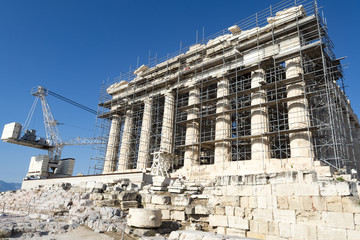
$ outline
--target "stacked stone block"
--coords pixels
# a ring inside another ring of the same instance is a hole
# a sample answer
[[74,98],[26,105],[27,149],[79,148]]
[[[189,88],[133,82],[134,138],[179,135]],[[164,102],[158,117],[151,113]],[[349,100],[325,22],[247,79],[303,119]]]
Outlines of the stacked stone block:
[[[358,223],[360,207],[357,192],[357,183],[336,181],[324,182],[316,181],[316,172],[300,172],[298,173],[276,174],[272,176],[266,176],[224,177],[218,178],[218,186],[207,190],[214,195],[209,200],[214,206],[213,215],[209,215],[209,225],[217,232],[223,234],[233,234],[261,239],[360,239],[360,229]],[[262,182],[265,178],[267,183]]]
[[[142,207],[161,210],[163,222],[180,222],[184,229],[192,230],[196,229],[215,233],[241,237],[247,237],[259,239],[327,239],[342,239],[349,240],[360,239],[360,217],[359,192],[360,188],[357,181],[346,181],[341,177],[330,180],[318,180],[316,172],[307,171],[264,174],[238,176],[222,176],[211,182],[207,182],[203,188],[196,187],[197,191],[190,191],[193,187],[186,187],[185,192],[181,194],[152,191],[149,185],[144,187],[139,191],[128,181],[117,181],[111,184],[107,184],[90,182],[74,186],[63,184],[50,187],[40,187],[36,189],[2,193],[0,195],[0,206],[6,202],[5,212],[28,214],[33,218],[46,219],[52,217],[57,217],[81,224],[85,224],[91,228],[106,231],[113,228],[113,222],[124,222],[124,211],[129,208]],[[194,184],[186,181],[186,185],[192,186]]]
[[241,176],[225,176],[217,178],[216,182],[213,186],[205,188],[202,194],[198,195],[165,193],[158,195],[142,192],[143,205],[150,208],[161,209],[164,220],[178,221],[187,226],[195,222],[201,225],[203,230],[222,234],[263,239],[360,239],[360,208],[358,196],[358,187],[357,182],[332,180],[318,181],[316,172],[305,171],[301,172],[288,172],[273,174],[265,174]]

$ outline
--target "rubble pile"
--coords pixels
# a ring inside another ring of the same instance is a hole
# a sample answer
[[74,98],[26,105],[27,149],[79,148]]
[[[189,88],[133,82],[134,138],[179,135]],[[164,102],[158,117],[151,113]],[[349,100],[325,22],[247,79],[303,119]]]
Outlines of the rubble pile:
[[5,237],[21,235],[28,236],[61,233],[75,228],[80,225],[84,225],[97,232],[115,232],[124,230],[126,223],[126,211],[131,207],[138,207],[141,198],[138,192],[138,188],[132,184],[126,179],[120,179],[112,183],[105,184],[98,182],[89,182],[80,184],[76,186],[72,186],[68,183],[57,184],[50,187],[39,187],[35,189],[12,191],[0,193],[0,203],[5,214],[1,217],[0,232],[0,237]]

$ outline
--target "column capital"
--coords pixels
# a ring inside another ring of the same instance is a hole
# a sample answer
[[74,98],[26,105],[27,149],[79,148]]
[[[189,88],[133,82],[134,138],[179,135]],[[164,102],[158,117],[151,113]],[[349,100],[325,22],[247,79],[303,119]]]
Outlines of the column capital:
[[152,97],[147,97],[142,101],[146,104],[151,104],[153,99]]
[[116,118],[116,119],[120,118],[120,115],[116,114],[114,114],[110,117],[113,119]]
[[254,74],[259,75],[261,75],[259,76],[264,75],[265,75],[265,69],[264,68],[261,68],[251,71],[252,78]]
[[227,77],[225,75],[229,72],[226,70],[224,71],[223,71],[219,73],[216,74],[216,78],[219,80],[226,78],[227,80]]
[[199,90],[200,90],[200,86],[194,85],[193,86],[189,86],[189,90],[190,89],[189,91],[192,91],[197,90],[195,91]]
[[175,92],[174,89],[166,89],[166,93],[164,94],[169,94],[174,95]]
[[223,81],[227,81],[230,79],[224,75],[223,75],[219,77],[218,76],[216,80],[217,82],[218,83]]
[[125,116],[129,116],[130,117],[133,112],[133,110],[127,110],[125,114]]
[[[262,68],[258,68],[258,69],[251,71],[251,88],[260,87],[265,84],[266,84],[266,73],[264,69]],[[250,95],[254,95],[253,93]]]
[[174,97],[174,89],[167,89],[164,94],[164,96],[170,96]]

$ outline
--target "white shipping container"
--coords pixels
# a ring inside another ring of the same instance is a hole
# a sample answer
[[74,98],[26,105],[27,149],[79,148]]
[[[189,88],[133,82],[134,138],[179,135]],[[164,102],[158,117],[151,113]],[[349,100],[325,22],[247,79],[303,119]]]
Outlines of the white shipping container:
[[37,172],[41,173],[44,172],[48,172],[49,158],[49,156],[47,155],[40,155],[36,156],[33,156],[31,159],[29,167],[29,173]]
[[20,123],[13,122],[13,123],[6,124],[4,127],[1,139],[3,140],[10,139],[18,139],[20,137],[22,126]]
[[55,174],[61,174],[65,175],[72,176],[74,167],[75,159],[73,158],[69,158],[65,159],[61,159],[59,162],[59,167],[56,169]]

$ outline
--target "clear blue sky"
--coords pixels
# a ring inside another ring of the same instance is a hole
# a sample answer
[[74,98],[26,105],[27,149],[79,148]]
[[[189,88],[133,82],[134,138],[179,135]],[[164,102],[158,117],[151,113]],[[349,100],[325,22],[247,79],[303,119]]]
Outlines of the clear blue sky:
[[[160,57],[178,50],[180,40],[186,45],[194,43],[196,39],[196,29],[201,33],[204,28],[206,37],[230,26],[244,18],[266,8],[270,5],[279,2],[270,0],[244,1],[237,0],[219,1],[192,1],[188,0],[178,1],[141,1],[47,0],[20,1],[16,0],[0,0],[0,79],[1,83],[0,106],[0,124],[1,132],[4,124],[11,122],[24,123],[34,98],[30,93],[31,88],[37,85],[42,85],[59,94],[96,109],[99,96],[99,91],[102,81],[119,75],[120,71],[128,71],[130,65],[136,66],[138,55],[141,64],[147,62],[149,50],[153,53],[157,52]],[[357,72],[360,68],[359,33],[358,28],[360,5],[359,0],[335,1],[320,0],[319,3],[327,18],[330,36],[335,44],[335,52],[338,57],[347,56],[348,68],[345,68],[347,92],[356,113],[360,113],[360,98],[359,94],[360,86]],[[94,116],[57,99],[49,96],[48,99],[54,115],[59,122],[64,123],[59,128],[63,141],[78,136],[92,138],[95,121]],[[0,180],[19,183],[26,174],[31,156],[38,154],[46,154],[46,151],[0,142]],[[63,157],[76,157],[74,175],[80,172],[87,173],[91,154],[91,147],[64,147]],[[39,105],[30,127],[38,130],[39,135],[44,135],[42,113]]]

